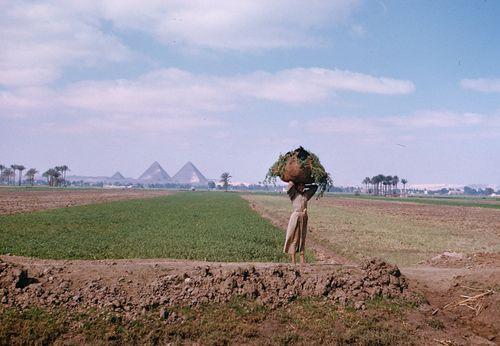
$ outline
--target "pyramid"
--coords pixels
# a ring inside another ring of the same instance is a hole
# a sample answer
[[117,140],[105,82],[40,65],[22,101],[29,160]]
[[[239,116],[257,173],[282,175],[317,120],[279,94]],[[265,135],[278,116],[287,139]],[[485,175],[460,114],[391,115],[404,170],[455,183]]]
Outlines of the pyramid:
[[119,172],[117,172],[111,176],[110,179],[117,180],[123,180],[125,179],[123,175]]
[[207,178],[195,167],[193,163],[187,162],[172,178],[173,181],[177,183],[184,184],[202,185],[206,185],[208,182]]
[[157,161],[155,161],[138,179],[142,181],[151,182],[151,183],[164,182],[170,181],[171,179],[167,172],[165,171]]

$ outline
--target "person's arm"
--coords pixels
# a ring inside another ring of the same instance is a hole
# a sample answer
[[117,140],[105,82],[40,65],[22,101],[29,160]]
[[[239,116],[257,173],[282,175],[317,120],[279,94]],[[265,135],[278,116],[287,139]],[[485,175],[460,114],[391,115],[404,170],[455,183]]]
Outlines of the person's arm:
[[289,182],[287,189],[287,194],[292,201],[294,200],[298,192],[296,188],[296,187],[293,182]]
[[307,198],[307,200],[309,200],[313,197],[316,192],[318,188],[318,185],[312,184],[311,185],[310,184],[305,192],[305,194]]

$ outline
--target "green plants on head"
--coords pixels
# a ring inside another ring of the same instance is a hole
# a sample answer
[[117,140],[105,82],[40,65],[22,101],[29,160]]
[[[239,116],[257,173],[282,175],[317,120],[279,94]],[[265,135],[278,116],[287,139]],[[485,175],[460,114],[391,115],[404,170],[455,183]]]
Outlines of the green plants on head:
[[296,149],[285,154],[280,154],[276,162],[268,170],[265,180],[266,182],[276,184],[277,179],[278,177],[285,181],[293,181],[298,182],[293,179],[294,174],[290,172],[293,169],[296,177],[297,172],[308,179],[307,183],[313,183],[319,185],[319,197],[323,195],[333,184],[332,178],[321,163],[317,155],[301,147]]

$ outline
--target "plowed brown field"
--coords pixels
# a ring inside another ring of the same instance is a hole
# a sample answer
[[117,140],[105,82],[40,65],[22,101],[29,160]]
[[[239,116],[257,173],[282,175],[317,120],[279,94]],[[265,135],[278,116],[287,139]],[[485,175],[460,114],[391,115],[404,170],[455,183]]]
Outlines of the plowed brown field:
[[16,188],[0,188],[0,215],[10,214],[40,210],[59,208],[121,200],[155,197],[171,194],[171,192],[158,190],[113,189],[108,190],[104,189],[70,189],[66,190],[62,189],[17,189]]

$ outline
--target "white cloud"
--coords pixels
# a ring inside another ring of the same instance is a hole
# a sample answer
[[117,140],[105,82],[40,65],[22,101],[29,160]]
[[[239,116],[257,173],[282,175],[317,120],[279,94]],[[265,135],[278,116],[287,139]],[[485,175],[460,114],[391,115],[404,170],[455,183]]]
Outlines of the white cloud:
[[463,79],[459,82],[462,88],[468,90],[472,90],[482,92],[493,92],[500,93],[500,79],[489,79],[481,78],[479,79]]
[[309,46],[323,43],[325,39],[321,35],[322,28],[344,23],[358,5],[358,0],[315,1],[309,2],[280,0],[271,2],[262,0],[250,1],[173,1],[147,0],[142,1],[114,0],[105,0],[101,2],[52,0],[35,1],[0,1],[0,85],[15,87],[39,85],[50,83],[62,76],[65,68],[78,67],[90,67],[111,63],[127,61],[139,55],[135,53],[119,39],[115,32],[143,31],[169,47],[205,48],[219,50],[255,50]]
[[163,69],[150,72],[135,79],[125,80],[87,81],[74,84],[61,93],[62,103],[65,107],[101,112],[119,112],[133,114],[184,114],[189,113],[226,111],[232,107],[231,99],[232,95],[226,91],[221,90],[221,86],[214,82],[212,78],[201,75],[197,75],[177,69]]
[[122,132],[125,133],[177,133],[181,131],[192,131],[193,129],[219,127],[225,123],[217,118],[191,115],[177,116],[169,114],[162,116],[157,116],[143,115],[139,117],[121,113],[118,114],[112,114],[105,117],[93,117],[80,119],[75,122],[66,123],[56,122],[49,122],[43,125],[43,129],[51,132],[73,134]]
[[306,2],[297,0],[287,1],[283,0],[273,1],[258,0],[248,1],[163,1],[154,0],[139,2],[135,1],[109,0],[103,3],[104,16],[115,24],[118,28],[145,31],[155,36],[162,42],[169,45],[174,43],[199,48],[239,50],[255,50],[316,45],[323,40],[316,34],[317,29],[344,22],[358,6],[359,0],[312,1]]
[[365,74],[348,71],[317,68],[298,68],[279,71],[275,73],[257,72],[251,74],[228,79],[222,82],[228,83],[231,89],[235,89],[242,93],[256,98],[287,103],[301,103],[314,102],[328,98],[334,91],[344,91],[381,94],[407,94],[413,92],[415,88],[411,81],[393,79],[384,77],[377,77]]
[[63,68],[73,66],[93,66],[104,63],[124,61],[131,58],[132,54],[115,36],[103,32],[100,27],[100,21],[95,8],[82,2],[51,1],[41,2],[14,1],[0,3],[0,85],[14,86],[27,85],[37,85],[52,82],[60,76]]
[[33,85],[38,85],[48,83],[58,78],[60,74],[58,70],[50,66],[40,66],[31,68],[27,66],[14,66],[17,64],[5,64],[0,70],[0,85],[14,86]]
[[[155,70],[135,78],[97,81],[84,81],[71,84],[64,88],[30,87],[17,88],[9,91],[0,91],[0,117],[36,117],[41,118],[55,116],[74,121],[67,126],[60,126],[56,129],[78,133],[104,130],[109,131],[161,131],[191,129],[199,127],[215,127],[224,125],[222,118],[232,111],[237,112],[256,99],[285,104],[308,103],[318,102],[329,97],[336,91],[368,92],[385,94],[392,93],[406,93],[414,88],[411,82],[378,77],[346,71],[313,68],[281,70],[275,73],[261,72],[229,76],[217,76],[192,73],[177,69],[165,69]],[[345,119],[343,132],[349,130],[350,126]]]
[[34,116],[40,116],[45,114],[54,110],[57,103],[57,94],[53,91],[51,89],[38,87],[26,87],[22,88],[18,88],[13,91],[0,91],[0,117],[9,118],[22,118]]
[[[474,113],[461,113],[444,110],[422,110],[409,115],[387,116],[383,117],[337,116],[324,117],[317,119],[309,120],[304,123],[304,129],[310,133],[326,134],[371,135],[398,135],[398,138],[414,138],[421,130],[430,131],[437,130],[438,135],[449,135],[458,131],[461,136],[468,137],[478,136],[476,132],[491,134],[495,129],[500,130],[500,115],[496,114],[487,115]],[[293,127],[298,127],[296,120]],[[460,133],[463,130],[467,130],[467,133]],[[500,135],[497,131],[497,136]]]
[[323,117],[318,119],[310,120],[305,123],[304,129],[309,133],[326,134],[376,134],[380,133],[384,130],[379,121],[373,119],[362,117],[355,117],[339,116],[337,117]]
[[366,35],[366,31],[364,27],[361,25],[357,24],[351,26],[350,29],[351,34],[355,37],[361,38],[365,36]]
[[484,123],[487,117],[483,115],[474,113],[460,113],[444,110],[426,110],[424,111],[419,111],[409,116],[405,116],[389,117],[384,120],[387,124],[397,126],[403,128],[411,128],[415,129],[430,128],[443,128],[466,127],[478,125]]

